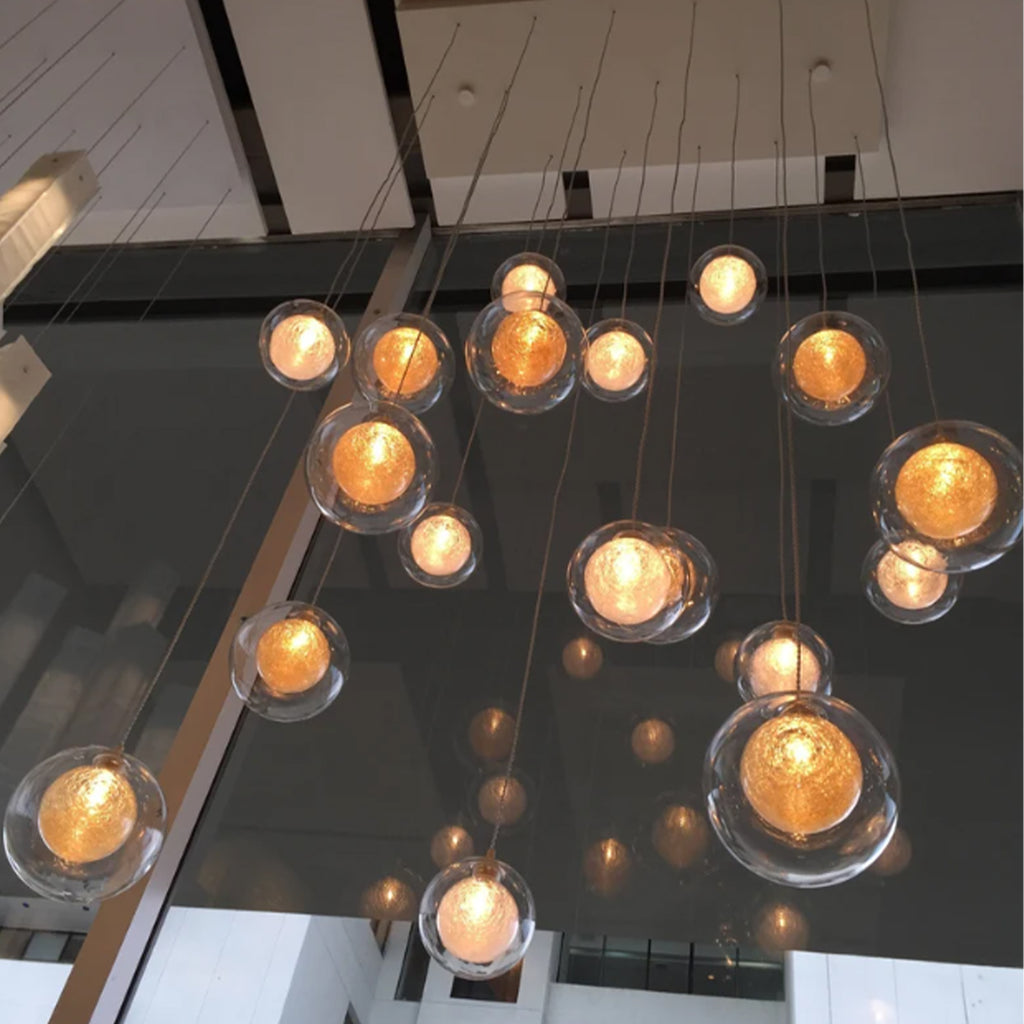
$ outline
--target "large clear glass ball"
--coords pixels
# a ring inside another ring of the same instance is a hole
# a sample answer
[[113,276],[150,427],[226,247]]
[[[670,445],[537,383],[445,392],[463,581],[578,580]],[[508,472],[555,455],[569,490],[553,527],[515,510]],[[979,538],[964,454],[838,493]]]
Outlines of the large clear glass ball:
[[429,955],[453,975],[473,980],[486,980],[504,974],[522,960],[533,937],[535,926],[535,908],[532,895],[523,878],[507,864],[489,856],[467,858],[453,863],[434,877],[428,885],[421,900],[418,920],[421,939]]
[[547,310],[550,298],[555,297],[564,301],[566,296],[566,283],[563,273],[556,263],[542,254],[531,252],[523,252],[507,258],[497,269],[491,283],[491,300],[501,300],[508,312],[520,312],[530,310]]
[[778,694],[748,701],[729,717],[712,740],[704,762],[704,788],[709,819],[722,844],[741,864],[763,879],[796,887],[815,888],[841,883],[861,873],[881,854],[895,829],[900,799],[899,777],[889,746],[866,718],[849,705],[831,696]]
[[314,501],[324,516],[345,529],[364,534],[377,534],[399,530],[418,517],[428,502],[438,475],[435,447],[427,431],[416,417],[397,405],[350,403],[335,410],[318,424],[306,448],[305,463],[307,482]]
[[319,389],[327,384],[347,365],[350,354],[350,342],[341,319],[330,306],[308,299],[297,299],[280,304],[269,313],[261,325],[259,343],[261,358],[265,368],[273,379],[290,389],[304,391]]
[[[883,540],[892,548],[910,539],[940,554],[945,560],[944,573],[962,573],[983,567],[1005,554],[1020,538],[1022,526],[1022,463],[1020,451],[1000,434],[984,426],[966,421],[944,420],[920,426],[900,436],[886,448],[875,467],[871,478],[871,495],[874,518]],[[929,557],[919,557],[909,548],[901,556],[927,570]]]
[[431,321],[415,314],[399,313],[385,315],[372,322],[357,334],[354,346],[354,377],[359,390],[366,400],[372,402],[382,401],[401,406],[411,412],[418,414],[430,409],[450,387],[455,372],[452,348],[443,332]]
[[653,345],[651,338],[640,325],[622,318],[611,318],[593,325],[586,332],[587,346],[583,361],[582,382],[587,391],[602,401],[611,402],[624,401],[640,393],[648,383]]
[[268,606],[244,621],[236,631],[229,657],[232,686],[251,711],[269,720],[284,722],[305,720],[319,714],[336,699],[350,672],[350,651],[345,635],[334,619],[318,607],[293,600]]
[[680,563],[679,577],[688,579],[689,584],[680,614],[669,627],[652,637],[646,642],[658,645],[677,643],[694,635],[707,623],[717,602],[719,594],[719,576],[717,566],[709,551],[697,538],[686,532],[672,527],[666,527],[663,531],[669,540],[668,557]]
[[[585,343],[582,325],[570,307],[554,296],[544,299],[535,293],[517,293],[491,302],[475,319],[466,341],[465,350],[468,372],[475,385],[490,402],[507,411],[524,414],[540,413],[553,408],[569,395],[576,383],[583,359]],[[533,298],[544,304],[544,310],[530,305]],[[508,308],[510,304],[518,304],[516,309]]]
[[688,568],[674,554],[673,543],[664,530],[639,521],[619,521],[603,526],[586,537],[574,552],[566,572],[570,602],[585,625],[602,636],[622,642],[642,642],[660,633],[675,622],[688,598],[691,586]]
[[16,874],[27,886],[48,899],[84,903],[106,899],[129,888],[150,870],[160,850],[164,838],[166,811],[163,795],[157,780],[143,763],[122,751],[94,745],[64,750],[37,765],[20,781],[8,804],[4,819],[3,833],[5,853]]
[[780,394],[797,416],[809,422],[826,426],[846,424],[859,418],[871,409],[887,384],[890,368],[888,349],[880,333],[868,322],[853,314],[841,311],[825,311],[812,314],[798,321],[779,341],[773,363],[773,377]]
[[[892,548],[883,541],[876,542],[869,551],[863,564],[862,581],[869,602],[883,616],[901,624],[919,624],[933,621],[945,615],[956,603],[961,587],[962,577],[946,573],[946,557],[935,548],[915,540],[906,540]],[[933,568],[922,568],[926,564]]]
[[437,589],[450,588],[461,584],[475,571],[482,555],[482,532],[475,518],[465,509],[449,503],[432,503],[425,508],[418,518],[399,533],[398,549],[403,568],[412,579],[424,586]]
[[703,319],[718,325],[735,325],[748,319],[762,303],[767,291],[767,276],[764,264],[752,251],[737,245],[720,245],[705,252],[690,270],[690,292],[694,305]]
[[752,631],[740,644],[735,656],[736,683],[741,698],[746,701],[773,694],[797,692],[827,694],[831,692],[834,663],[830,648],[820,636],[807,625],[781,620],[765,624]]

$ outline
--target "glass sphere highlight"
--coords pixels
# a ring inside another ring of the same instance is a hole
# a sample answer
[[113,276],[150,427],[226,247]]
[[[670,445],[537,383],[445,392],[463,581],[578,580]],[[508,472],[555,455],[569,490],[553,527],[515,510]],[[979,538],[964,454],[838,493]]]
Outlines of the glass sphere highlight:
[[430,846],[430,856],[436,867],[443,869],[455,862],[474,855],[474,840],[467,830],[457,825],[441,827],[432,838]]
[[468,736],[470,747],[476,757],[485,762],[502,762],[510,755],[515,729],[515,718],[501,707],[488,707],[479,711],[471,718],[468,729]]
[[360,392],[368,402],[383,401],[398,405],[414,413],[421,413],[432,407],[449,388],[454,377],[454,354],[446,337],[437,325],[423,317],[406,313],[381,316],[361,331],[356,339],[354,349],[354,376]]
[[[883,541],[876,542],[866,556],[862,572],[862,580],[869,603],[884,616],[902,624],[918,624],[933,621],[945,615],[955,604],[960,591],[962,577],[945,574],[946,557],[935,548],[915,540],[907,540],[891,548]],[[933,568],[921,568],[924,563]]]
[[777,693],[830,693],[834,667],[831,651],[822,638],[807,625],[784,621],[776,621],[761,626],[751,632],[740,644],[735,656],[736,681],[741,698],[747,700]]
[[605,837],[594,842],[586,849],[583,860],[583,873],[585,882],[589,890],[603,897],[617,896],[626,886],[632,870],[632,856],[628,847],[615,837]]
[[705,758],[704,787],[710,824],[725,847],[746,868],[766,880],[797,887],[814,888],[841,883],[861,873],[879,856],[895,829],[900,798],[898,774],[890,749],[872,725],[851,706],[835,698],[817,694],[777,695],[749,700],[728,718],[711,742]]
[[289,601],[268,606],[244,621],[236,632],[229,658],[232,683],[236,692],[253,712],[270,720],[284,722],[305,720],[321,712],[335,700],[350,673],[350,654],[346,637],[335,621],[319,608],[301,602]]
[[619,521],[604,526],[588,535],[575,551],[568,566],[567,575],[570,602],[585,625],[601,635],[624,642],[638,642],[649,639],[673,624],[680,614],[690,591],[690,581],[684,566],[670,554],[671,542],[665,532],[648,524],[630,521]]
[[647,384],[653,344],[647,332],[638,324],[620,317],[602,321],[590,327],[586,332],[587,346],[583,361],[582,382],[587,391],[602,401],[613,402],[624,401],[640,393]]
[[[924,545],[923,549],[907,549],[901,556],[924,569],[955,574],[974,570],[997,560],[1019,540],[1022,524],[1021,453],[1004,437],[986,427],[965,421],[941,421],[914,428],[887,446],[874,469],[871,482],[873,514],[882,539],[892,548],[909,539]],[[937,551],[945,560],[945,569],[936,570],[930,555],[919,555],[918,551]]]
[[680,566],[676,571],[677,578],[687,582],[681,613],[669,627],[652,637],[646,642],[658,645],[677,643],[692,636],[702,628],[711,616],[719,596],[719,576],[716,563],[707,548],[694,536],[676,528],[667,527],[663,530],[669,542],[665,552],[670,561]]
[[522,877],[508,865],[492,856],[472,857],[455,862],[435,876],[427,887],[420,904],[419,925],[421,939],[430,956],[453,975],[474,980],[484,980],[504,974],[522,959],[533,937],[535,926],[535,909],[532,895]]
[[89,903],[111,897],[131,886],[148,872],[162,847],[167,809],[158,782],[144,764],[126,753],[96,745],[67,749],[38,764],[20,781],[8,804],[4,819],[4,847],[11,866],[23,882],[45,898],[71,902]]
[[692,866],[704,857],[710,842],[710,830],[703,812],[685,804],[670,802],[662,807],[655,819],[651,829],[651,843],[656,853],[667,866],[677,872]]
[[260,355],[265,368],[274,380],[293,390],[315,390],[327,385],[348,362],[350,353],[350,342],[341,319],[329,306],[312,300],[300,299],[283,303],[273,309],[262,322],[259,338]]
[[436,453],[432,440],[418,419],[399,406],[381,403],[374,406],[352,403],[335,410],[317,425],[306,448],[305,463],[307,482],[315,504],[330,521],[356,533],[372,534],[396,531],[412,522],[425,508],[437,477]]
[[439,589],[457,586],[469,578],[475,570],[482,553],[482,533],[475,519],[467,510],[455,505],[443,503],[434,503],[427,506],[416,521],[403,529],[399,535],[398,551],[403,567],[413,580],[425,586]]
[[[576,314],[560,299],[551,296],[543,310],[537,308],[509,309],[510,296],[492,302],[477,316],[467,338],[465,348],[468,372],[476,387],[494,404],[507,411],[526,414],[540,413],[554,407],[570,393],[575,385],[583,358],[584,342],[583,329]],[[541,297],[530,293],[515,293],[510,299],[519,302]]]
[[568,675],[577,679],[589,679],[594,677],[600,670],[603,665],[603,654],[599,645],[591,637],[581,636],[569,641],[563,648],[562,657],[563,667]]
[[870,410],[886,386],[890,371],[890,361],[887,346],[878,331],[866,321],[850,313],[841,311],[825,311],[812,314],[798,321],[779,341],[773,363],[773,374],[776,386],[795,414],[806,421],[825,426],[840,425],[854,421]]
[[647,718],[637,723],[632,730],[630,737],[630,746],[634,756],[644,765],[662,764],[671,758],[675,750],[675,735],[671,725],[660,718]]
[[749,249],[733,245],[721,245],[708,250],[696,262],[690,271],[690,285],[692,300],[702,318],[717,325],[734,325],[747,320],[761,304],[767,291],[767,276],[763,262]]
[[551,259],[538,253],[522,252],[506,259],[497,269],[491,284],[491,299],[496,300],[501,299],[505,308],[510,312],[520,312],[532,310],[547,310],[552,295],[564,301],[566,294],[566,286],[563,272]]

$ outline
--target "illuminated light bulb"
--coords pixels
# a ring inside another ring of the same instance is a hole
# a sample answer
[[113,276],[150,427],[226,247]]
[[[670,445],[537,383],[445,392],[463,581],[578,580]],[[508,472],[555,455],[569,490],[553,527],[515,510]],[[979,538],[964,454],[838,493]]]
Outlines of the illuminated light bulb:
[[332,469],[338,486],[352,500],[368,506],[385,505],[399,498],[407,489],[413,480],[416,468],[414,450],[402,431],[387,423],[376,420],[357,424],[349,429],[339,438],[332,455]]
[[335,357],[335,340],[329,328],[319,318],[306,314],[295,314],[285,318],[272,329],[269,344],[269,357],[273,365],[283,376],[296,381],[308,381],[319,377],[329,369]]
[[823,402],[840,403],[858,389],[864,379],[867,369],[867,358],[861,343],[850,333],[840,329],[827,328],[817,331],[801,342],[793,356],[793,373],[797,386],[809,397]]
[[557,286],[551,272],[535,264],[525,263],[514,266],[504,277],[501,286],[504,307],[511,312],[520,312],[547,308],[547,298],[556,294]]
[[591,890],[603,896],[613,896],[622,890],[628,880],[632,865],[632,860],[628,848],[616,838],[604,838],[590,845],[584,854],[583,872],[586,883]]
[[937,442],[922,448],[909,457],[899,471],[895,485],[895,499],[899,511],[916,531],[928,537],[940,540],[955,540],[965,537],[983,525],[995,508],[998,496],[997,478],[989,462],[974,449],[954,442]]
[[373,369],[379,380],[393,394],[410,395],[425,389],[433,380],[441,364],[432,340],[422,331],[414,327],[399,326],[385,332],[374,346],[372,358]]
[[462,961],[475,964],[488,964],[504,954],[516,940],[520,925],[520,916],[515,900],[503,885],[484,870],[479,870],[475,874],[456,883],[444,895],[440,901],[437,913],[437,928],[440,939],[447,951]]
[[[795,691],[799,689],[815,691],[820,679],[820,665],[813,651],[805,644],[787,636],[774,636],[760,644],[753,653],[749,675],[754,696],[762,696],[773,693]],[[798,657],[799,661],[799,688],[798,683]]]
[[868,870],[879,876],[888,877],[899,874],[908,867],[912,857],[912,845],[909,837],[903,828],[897,827],[894,831],[891,839],[877,859],[871,864]]
[[669,600],[673,584],[673,573],[658,548],[642,538],[619,536],[601,545],[591,555],[584,569],[584,586],[587,598],[601,617],[620,625],[635,625],[648,621],[659,613]]
[[[486,780],[480,788],[477,801],[478,808],[483,819],[489,824],[493,825],[497,823],[500,817],[503,824],[507,826],[515,825],[522,817],[527,807],[527,794],[522,784],[515,777],[508,779],[507,794],[504,776],[497,775]],[[505,792],[504,806],[502,808],[502,796]]]
[[702,814],[688,806],[674,804],[665,807],[652,826],[651,839],[654,849],[666,864],[677,871],[693,864],[703,856],[709,844],[710,831]]
[[433,862],[437,867],[443,869],[456,862],[474,854],[474,843],[471,835],[462,826],[444,826],[435,833],[430,843],[430,855]]
[[486,761],[502,761],[510,754],[513,741],[515,722],[512,716],[499,707],[490,707],[477,712],[470,721],[468,729],[468,737],[471,748],[477,757]]
[[[888,600],[897,607],[908,610],[918,610],[930,607],[942,598],[949,584],[949,577],[941,571],[946,565],[946,559],[935,548],[914,540],[906,540],[891,548],[879,559],[876,569],[876,578],[879,588]],[[910,563],[906,558],[912,558],[915,564]],[[920,566],[931,565],[931,569]]]
[[668,760],[675,751],[675,738],[673,728],[665,721],[655,718],[651,718],[640,722],[632,730],[630,742],[633,755],[644,764],[659,764]]
[[37,821],[39,834],[50,851],[66,862],[74,864],[88,864],[110,856],[123,846],[134,830],[138,816],[138,804],[132,787],[119,771],[100,763],[73,768],[60,775],[47,787],[40,802]]
[[513,385],[525,388],[534,388],[543,385],[557,374],[567,355],[567,341],[564,331],[552,317],[537,309],[511,313],[503,319],[496,329],[491,346],[491,354],[497,372]]
[[714,658],[714,668],[720,679],[728,683],[736,683],[736,655],[741,642],[741,638],[730,638],[723,641],[716,650]]
[[465,564],[472,552],[472,540],[468,530],[456,517],[445,514],[436,514],[423,519],[414,527],[410,543],[412,556],[417,565],[427,574],[442,577],[457,573]]
[[705,304],[715,313],[726,316],[738,313],[750,304],[757,290],[757,279],[754,269],[745,259],[732,255],[721,255],[711,260],[703,269],[700,275],[698,289]]
[[322,630],[313,622],[299,618],[287,618],[274,623],[261,635],[256,648],[257,671],[271,691],[281,694],[304,693],[319,682],[329,670],[331,654],[328,642]]
[[402,880],[388,875],[376,882],[363,893],[360,904],[361,916],[375,920],[408,920],[414,915],[416,906],[416,896],[411,887]]
[[801,949],[806,946],[809,936],[809,925],[805,916],[793,906],[784,903],[770,904],[760,912],[754,926],[754,938],[758,947],[767,952],[782,952]]
[[590,679],[599,672],[603,664],[603,654],[599,645],[589,637],[578,637],[566,643],[562,653],[562,664],[568,675],[578,679]]
[[754,811],[770,826],[793,836],[811,835],[828,830],[846,819],[860,799],[863,783],[863,770],[860,758],[853,744],[839,728],[824,718],[797,710],[775,716],[758,727],[747,741],[740,761],[740,780],[743,792]]
[[613,393],[628,390],[640,379],[646,367],[647,357],[643,347],[632,334],[618,329],[603,333],[589,344],[586,355],[586,371],[595,384],[602,389]]

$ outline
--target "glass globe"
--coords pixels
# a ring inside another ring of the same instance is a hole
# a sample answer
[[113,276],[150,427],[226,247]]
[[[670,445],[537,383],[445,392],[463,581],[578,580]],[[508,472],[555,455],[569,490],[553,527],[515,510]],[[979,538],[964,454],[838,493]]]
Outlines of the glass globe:
[[716,563],[707,548],[696,538],[682,530],[666,526],[663,531],[669,540],[668,557],[680,564],[679,577],[688,579],[689,585],[680,614],[669,627],[652,637],[646,642],[659,645],[676,643],[692,636],[706,624],[717,602],[719,594],[719,577]]
[[798,690],[805,693],[830,693],[834,666],[831,650],[821,637],[807,625],[784,621],[774,621],[761,626],[751,632],[740,644],[735,656],[736,682],[741,698],[746,701],[776,693],[792,693]]
[[432,879],[422,897],[418,918],[421,941],[430,956],[453,975],[473,980],[485,980],[500,976],[521,961],[532,939],[535,928],[535,909],[532,895],[523,878],[511,867],[490,855],[486,857],[469,857],[451,864]]
[[456,505],[444,503],[432,503],[425,508],[418,518],[399,533],[398,549],[403,568],[412,579],[425,586],[439,589],[457,586],[469,578],[475,570],[482,554],[482,532],[474,517],[466,510]]
[[313,500],[324,516],[341,527],[363,535],[396,531],[412,522],[425,508],[437,478],[436,451],[429,435],[417,417],[396,405],[351,403],[336,409],[316,426],[305,453],[306,478]]
[[589,891],[606,898],[620,894],[625,887],[632,871],[633,858],[628,846],[615,836],[605,836],[591,843],[585,850],[582,867],[584,880]]
[[349,362],[350,342],[341,319],[329,306],[312,300],[298,299],[280,304],[269,313],[262,323],[259,338],[260,355],[265,368],[273,379],[290,389],[303,391],[319,389],[329,383]]
[[810,935],[810,927],[806,917],[798,908],[787,902],[773,901],[761,907],[754,917],[752,932],[752,937],[757,947],[766,952],[780,954],[787,951],[805,949]]
[[498,268],[492,280],[490,297],[494,300],[501,299],[508,312],[520,312],[530,310],[547,310],[551,295],[564,301],[566,294],[566,283],[561,269],[549,258],[539,253],[523,252],[506,259]]
[[744,638],[738,635],[733,635],[721,641],[716,649],[714,657],[714,667],[716,673],[722,681],[732,684],[736,683],[736,667],[735,663],[740,644]]
[[379,879],[364,890],[360,899],[360,916],[372,920],[403,921],[411,921],[417,913],[417,896],[412,886],[402,878],[393,875],[389,875]]
[[582,372],[582,382],[587,391],[602,401],[613,402],[624,401],[640,393],[648,383],[653,345],[651,338],[640,325],[626,319],[615,318],[604,320],[590,327],[586,333],[587,343]]
[[398,405],[414,413],[421,413],[432,407],[449,388],[454,377],[454,356],[447,338],[437,325],[423,317],[406,313],[382,316],[360,331],[354,344],[354,377],[360,392],[369,402],[384,401]]
[[93,745],[64,750],[37,765],[20,781],[6,808],[3,831],[5,853],[14,871],[27,886],[48,899],[84,903],[106,899],[129,888],[150,870],[162,846],[167,811],[158,781],[143,763],[122,751]]
[[490,303],[477,317],[470,330],[465,346],[468,371],[474,384],[489,401],[507,411],[525,414],[544,412],[554,407],[570,394],[576,383],[583,357],[584,343],[583,329],[577,316],[566,304],[556,297],[544,300],[547,304],[544,310],[531,307],[510,310],[507,305],[527,303],[542,298],[535,293],[517,293]]
[[531,804],[529,791],[522,777],[515,773],[506,779],[504,771],[483,778],[478,787],[476,797],[476,808],[482,820],[493,827],[500,819],[502,826],[506,831],[523,823]]
[[[906,540],[891,548],[883,541],[876,542],[866,556],[862,571],[862,580],[869,603],[885,617],[902,624],[916,624],[934,621],[947,613],[956,603],[960,590],[962,577],[946,574],[946,557],[935,548],[915,540]],[[934,568],[922,568],[922,564],[930,564]]]
[[711,834],[704,811],[678,799],[670,797],[660,802],[650,831],[651,846],[662,862],[674,871],[680,871],[693,866],[703,859],[708,850]]
[[706,251],[696,262],[690,272],[690,286],[693,303],[703,319],[718,325],[735,325],[748,319],[762,303],[767,290],[767,276],[764,264],[751,250],[735,245],[721,245]]
[[501,707],[489,706],[475,713],[469,722],[467,733],[470,747],[474,755],[482,761],[494,763],[504,761],[510,754],[514,737],[515,723],[514,717]]
[[671,758],[675,750],[675,734],[671,724],[663,719],[652,717],[636,722],[630,734],[630,747],[635,758],[643,765],[651,765],[662,764]]
[[704,787],[710,823],[724,846],[741,864],[763,879],[796,887],[813,888],[841,883],[864,871],[884,849],[896,825],[900,795],[897,769],[887,744],[869,722],[849,704],[827,695],[771,695],[746,702],[726,720],[708,747],[704,768]]
[[796,415],[812,423],[829,426],[852,422],[870,410],[887,384],[890,368],[888,349],[879,332],[865,320],[848,312],[825,311],[812,314],[798,321],[779,341],[773,363],[773,375],[777,389]]
[[618,521],[604,526],[588,535],[575,551],[568,566],[567,577],[570,602],[585,625],[601,635],[621,642],[638,642],[649,639],[674,624],[688,598],[691,585],[686,566],[670,554],[672,543],[665,531],[642,522]]
[[587,635],[571,639],[564,647],[562,653],[562,661],[563,667],[568,675],[577,679],[589,679],[594,677],[600,670],[603,665],[603,654],[599,644]]
[[466,829],[458,825],[450,825],[439,829],[431,839],[430,848],[431,859],[436,867],[443,869],[455,862],[474,855],[474,842],[472,837]]
[[[911,539],[944,556],[946,573],[961,573],[980,568],[998,559],[1019,540],[1022,526],[1022,455],[1004,436],[977,423],[947,420],[926,424],[901,435],[884,450],[872,473],[871,494],[874,518],[883,540],[893,547]],[[927,570],[936,568],[909,548],[901,556]]]
[[235,634],[229,657],[231,679],[235,691],[252,711],[269,720],[283,722],[301,721],[319,714],[336,699],[350,672],[350,653],[346,637],[333,618],[315,606],[294,601],[271,604],[244,621]]

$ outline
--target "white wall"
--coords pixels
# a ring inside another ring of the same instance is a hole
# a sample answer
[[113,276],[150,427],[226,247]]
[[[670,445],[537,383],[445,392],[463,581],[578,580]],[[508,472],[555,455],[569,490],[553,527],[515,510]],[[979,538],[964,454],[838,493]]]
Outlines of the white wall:
[[63,988],[71,968],[71,964],[53,963],[43,963],[0,959],[0,1019],[21,1024],[46,1024]]

